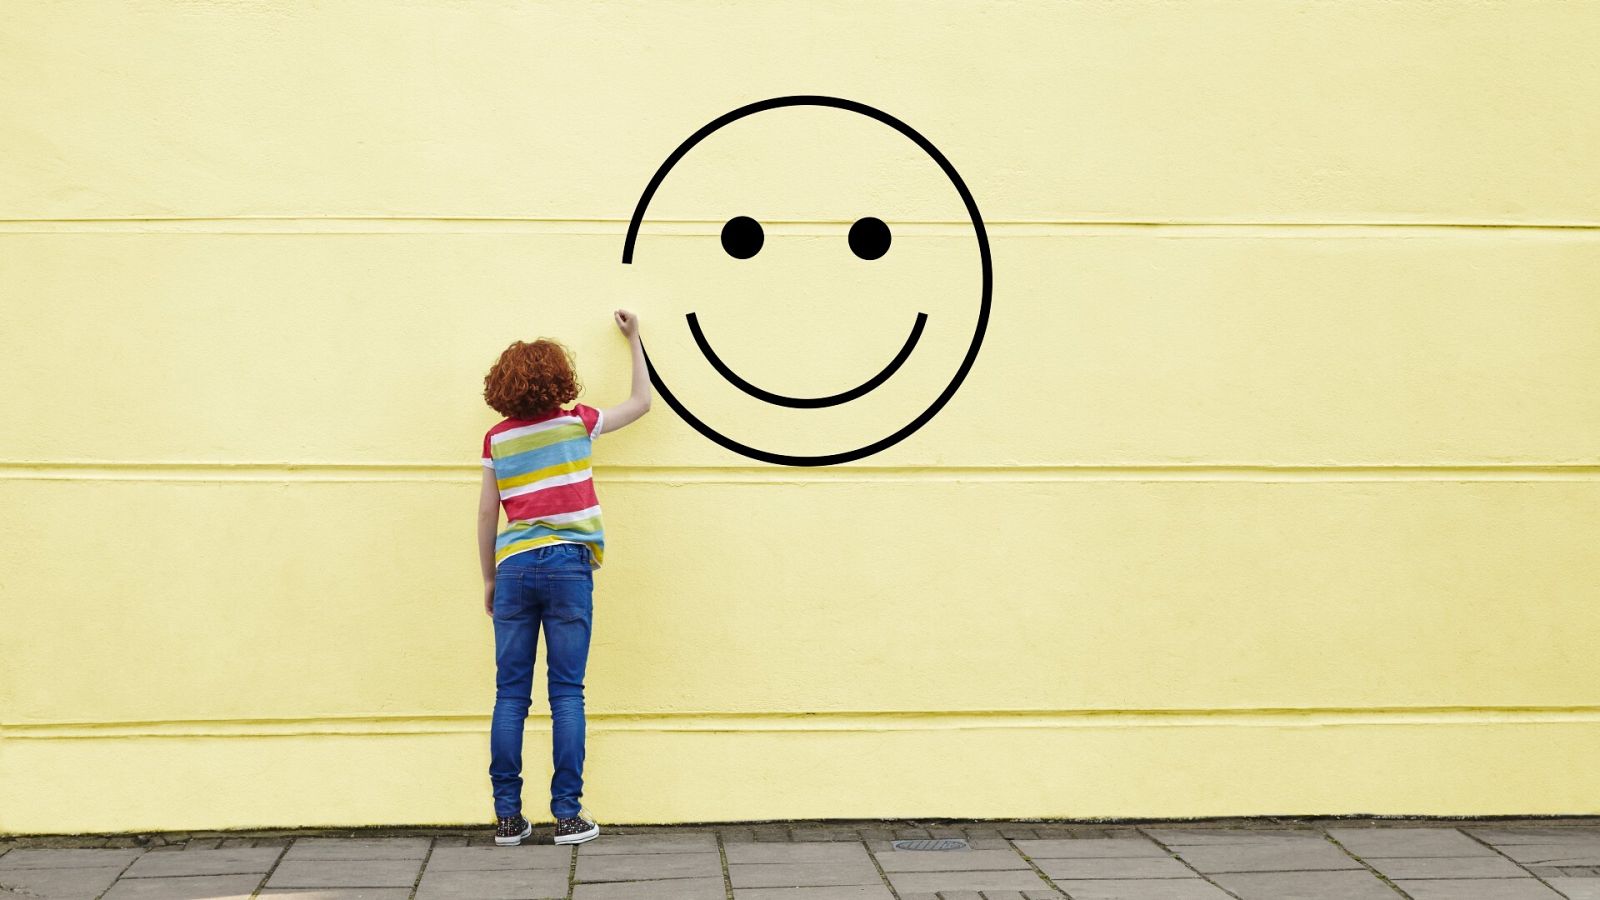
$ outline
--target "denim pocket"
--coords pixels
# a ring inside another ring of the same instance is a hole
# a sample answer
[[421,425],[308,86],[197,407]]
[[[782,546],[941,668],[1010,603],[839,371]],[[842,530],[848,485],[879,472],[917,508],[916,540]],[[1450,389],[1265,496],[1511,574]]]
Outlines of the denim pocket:
[[492,600],[492,609],[497,611],[512,602],[520,588],[520,576],[513,571],[502,572],[497,571],[494,581],[494,592]]
[[[549,601],[548,616],[564,622],[573,622],[588,621],[592,613],[592,592],[588,583],[578,583],[573,579],[560,578],[553,584]],[[587,582],[587,576],[583,576],[583,580]]]

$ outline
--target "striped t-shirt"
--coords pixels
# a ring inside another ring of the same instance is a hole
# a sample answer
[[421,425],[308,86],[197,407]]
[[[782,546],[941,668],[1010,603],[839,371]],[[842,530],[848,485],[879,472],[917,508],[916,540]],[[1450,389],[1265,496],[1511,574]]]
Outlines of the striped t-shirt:
[[495,540],[495,565],[515,553],[558,542],[572,542],[588,546],[591,568],[601,567],[604,545],[600,506],[593,485],[590,463],[591,445],[601,428],[601,410],[577,403],[569,410],[556,409],[535,419],[506,419],[489,429],[483,438],[482,465],[493,469],[507,522]]

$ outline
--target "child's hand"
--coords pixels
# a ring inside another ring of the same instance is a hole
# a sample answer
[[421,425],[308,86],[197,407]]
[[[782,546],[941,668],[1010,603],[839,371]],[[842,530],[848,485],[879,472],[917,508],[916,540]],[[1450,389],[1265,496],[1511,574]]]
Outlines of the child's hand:
[[494,580],[490,580],[485,582],[484,610],[492,619],[493,613],[493,603],[495,588]]
[[631,339],[638,334],[638,316],[628,310],[618,309],[614,311],[613,317],[620,331],[627,337]]

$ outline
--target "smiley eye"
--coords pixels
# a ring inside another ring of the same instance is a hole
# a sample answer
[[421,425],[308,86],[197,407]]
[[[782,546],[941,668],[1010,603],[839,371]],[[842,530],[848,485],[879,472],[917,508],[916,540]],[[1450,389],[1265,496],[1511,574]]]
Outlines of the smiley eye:
[[859,219],[851,226],[848,237],[849,244],[855,255],[864,260],[874,260],[881,257],[888,251],[891,241],[891,234],[887,225],[880,219],[871,216]]
[[763,246],[764,234],[760,223],[747,216],[737,216],[727,221],[721,231],[721,242],[725,252],[736,259],[748,259],[757,254]]

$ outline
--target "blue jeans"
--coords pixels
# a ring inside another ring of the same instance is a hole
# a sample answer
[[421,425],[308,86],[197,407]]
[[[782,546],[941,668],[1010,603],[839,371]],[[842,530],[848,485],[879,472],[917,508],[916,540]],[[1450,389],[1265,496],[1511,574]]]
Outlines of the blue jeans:
[[497,688],[491,726],[489,771],[497,816],[520,814],[523,781],[521,756],[525,720],[530,707],[537,638],[543,623],[547,656],[548,699],[551,712],[553,769],[550,810],[557,819],[576,816],[580,809],[585,742],[583,683],[591,634],[593,577],[586,546],[570,543],[553,543],[507,557],[496,567],[493,615],[496,646]]

